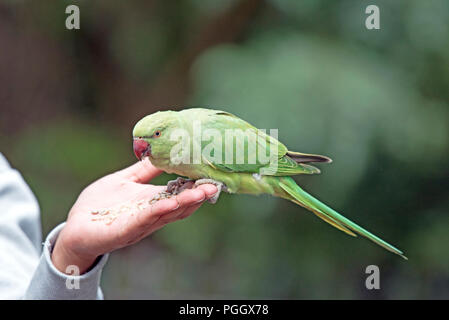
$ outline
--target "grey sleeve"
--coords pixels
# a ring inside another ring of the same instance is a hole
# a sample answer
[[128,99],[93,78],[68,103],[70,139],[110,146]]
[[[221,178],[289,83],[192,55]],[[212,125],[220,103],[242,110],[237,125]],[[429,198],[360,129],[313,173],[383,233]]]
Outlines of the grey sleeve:
[[64,224],[60,225],[50,232],[44,244],[41,255],[41,231],[38,202],[18,171],[10,168],[5,158],[0,154],[0,299],[104,299],[99,285],[102,269],[109,255],[102,256],[88,273],[78,276],[70,276],[60,272],[53,265],[51,259],[51,251]]
[[70,270],[71,275],[64,274],[54,267],[51,260],[51,253],[58,236],[65,224],[63,223],[58,226],[50,232],[44,244],[43,253],[26,292],[24,298],[29,299],[103,299],[103,295],[100,286],[101,271],[108,259],[108,255],[101,256],[96,262],[94,266],[87,272],[81,275],[77,276]]

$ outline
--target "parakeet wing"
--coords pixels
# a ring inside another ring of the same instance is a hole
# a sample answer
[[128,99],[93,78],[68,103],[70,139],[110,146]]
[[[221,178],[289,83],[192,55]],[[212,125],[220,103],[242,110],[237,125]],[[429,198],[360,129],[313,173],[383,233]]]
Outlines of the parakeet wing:
[[[319,173],[318,169],[310,165],[299,163],[290,157],[287,147],[273,137],[258,129],[247,122],[227,112],[215,110],[202,119],[203,130],[211,129],[218,130],[222,136],[221,140],[215,138],[211,135],[209,140],[202,141],[203,160],[211,166],[218,169],[226,172],[259,173],[266,175],[283,176],[287,176],[299,174],[306,174]],[[293,153],[298,157],[304,154],[298,153]],[[216,154],[221,150],[221,155]]]

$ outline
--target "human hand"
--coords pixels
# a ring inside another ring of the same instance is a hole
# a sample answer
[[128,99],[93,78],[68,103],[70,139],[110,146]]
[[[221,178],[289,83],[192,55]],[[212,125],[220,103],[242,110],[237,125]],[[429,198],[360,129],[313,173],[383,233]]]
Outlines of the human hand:
[[58,237],[52,253],[52,261],[56,268],[62,272],[66,272],[67,266],[74,265],[78,267],[81,274],[87,271],[95,261],[98,256],[135,243],[167,224],[187,217],[200,207],[203,202],[213,196],[217,191],[216,186],[208,184],[201,185],[194,189],[188,189],[173,197],[150,203],[154,196],[165,190],[165,186],[145,184],[163,172],[155,168],[147,158],[129,167],[106,176],[96,181],[84,189],[69,212],[67,222]]

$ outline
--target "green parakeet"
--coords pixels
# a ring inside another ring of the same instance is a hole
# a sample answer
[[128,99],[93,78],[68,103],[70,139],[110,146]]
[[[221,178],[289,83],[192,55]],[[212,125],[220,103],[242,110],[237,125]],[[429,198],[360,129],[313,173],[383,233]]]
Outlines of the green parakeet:
[[[309,163],[318,162],[331,162],[330,158],[323,156],[290,151],[276,138],[256,128],[247,122],[228,112],[201,108],[193,108],[180,111],[162,111],[146,116],[137,123],[133,130],[133,145],[135,154],[139,159],[148,156],[153,165],[168,173],[173,173],[194,180],[197,185],[203,183],[214,183],[220,189],[212,203],[217,200],[220,190],[232,193],[260,194],[264,193],[287,199],[309,210],[323,220],[340,230],[352,236],[361,235],[367,238],[386,249],[405,258],[403,252],[341,215],[306,192],[290,176],[301,174],[315,174],[321,172]],[[169,192],[177,192],[179,187],[188,180],[179,178],[168,186]]]

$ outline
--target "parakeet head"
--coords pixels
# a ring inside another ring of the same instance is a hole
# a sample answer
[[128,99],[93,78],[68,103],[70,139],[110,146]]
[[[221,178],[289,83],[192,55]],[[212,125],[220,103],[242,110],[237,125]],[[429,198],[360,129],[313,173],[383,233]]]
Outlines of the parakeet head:
[[177,142],[175,142],[170,140],[170,134],[177,126],[177,119],[174,115],[176,111],[162,111],[146,116],[139,121],[138,121],[133,130],[133,148],[136,156],[140,161],[143,157],[147,156],[151,158],[166,158],[169,154],[171,146]]

